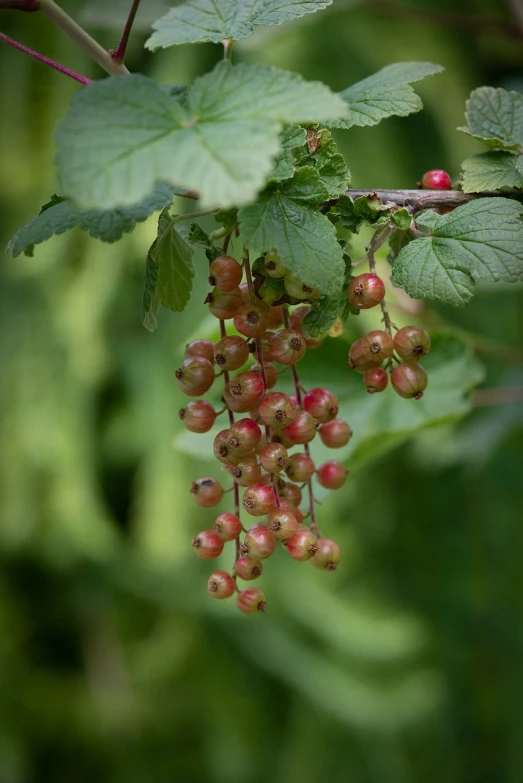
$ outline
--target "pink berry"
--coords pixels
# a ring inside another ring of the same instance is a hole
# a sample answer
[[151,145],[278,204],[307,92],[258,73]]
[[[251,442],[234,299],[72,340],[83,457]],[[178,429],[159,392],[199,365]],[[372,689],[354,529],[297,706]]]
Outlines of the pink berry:
[[430,170],[423,175],[421,182],[421,186],[423,189],[452,190],[452,182],[448,173],[443,170]]
[[376,363],[380,363],[389,358],[392,354],[394,346],[391,336],[386,332],[382,330],[375,330],[366,334],[364,340],[366,340],[369,346],[369,350]]
[[272,330],[274,329],[278,329],[283,323],[284,316],[283,312],[283,308],[280,304],[279,306],[271,306],[269,312],[269,320],[268,329]]
[[275,333],[269,340],[269,351],[275,362],[288,366],[294,364],[304,356],[306,351],[306,345],[303,336],[300,332],[290,329],[282,329]]
[[224,571],[214,571],[208,579],[207,588],[208,592],[213,598],[220,599],[225,599],[231,596],[236,590],[236,586],[234,580],[230,574]]
[[339,448],[344,446],[348,443],[352,433],[348,423],[341,419],[335,419],[320,426],[319,433],[320,437],[324,445],[330,448]]
[[305,561],[310,559],[317,553],[318,549],[316,536],[307,528],[299,529],[288,539],[287,546],[290,556],[299,561]]
[[199,339],[187,344],[184,355],[184,359],[193,356],[199,356],[205,358],[212,363],[214,363],[214,348],[213,343],[209,340]]
[[264,393],[264,386],[263,381],[257,373],[247,371],[238,375],[226,385],[224,393],[224,399],[225,403],[230,410],[238,413],[247,412],[253,408]]
[[301,333],[302,329],[302,322],[305,316],[311,309],[311,305],[307,305],[298,307],[293,311],[290,317],[290,321],[289,325],[291,329],[297,331]]
[[317,424],[314,418],[304,410],[298,412],[295,418],[285,427],[283,432],[286,437],[295,445],[308,443],[314,439],[317,429]]
[[224,545],[224,541],[219,537],[215,531],[211,530],[206,530],[199,533],[192,541],[192,545],[196,554],[202,559],[213,559],[219,556],[223,550]]
[[[264,365],[265,377],[267,385],[267,389],[271,389],[277,384],[278,380],[278,373],[276,369],[273,364],[269,362],[265,362]],[[255,372],[261,375],[262,373],[260,365],[257,363],[251,367],[251,371]]]
[[278,473],[285,469],[288,463],[288,453],[286,448],[280,443],[271,442],[264,446],[260,453],[260,463],[264,470],[270,473]]
[[237,606],[244,614],[254,614],[265,611],[266,607],[266,601],[264,593],[260,590],[256,588],[247,588],[240,591],[237,596]]
[[247,337],[252,338],[261,337],[266,331],[268,326],[269,312],[269,308],[267,304],[263,302],[257,303],[248,303],[241,306],[234,317],[234,326],[239,332]]
[[366,370],[379,365],[382,360],[371,351],[371,347],[369,342],[365,337],[357,340],[350,347],[348,355],[348,366],[353,369],[363,374]]
[[253,516],[262,516],[268,513],[275,506],[275,498],[274,493],[271,487],[263,483],[259,482],[246,490],[242,501],[244,509]]
[[239,288],[235,288],[229,292],[220,291],[218,288],[214,288],[208,295],[205,301],[209,305],[209,309],[213,316],[222,320],[232,319],[238,310],[242,305],[242,294]]
[[301,483],[302,482],[308,482],[315,472],[315,466],[313,461],[309,455],[305,453],[298,453],[292,455],[289,459],[285,472],[292,481]]
[[280,513],[285,511],[291,513],[296,517],[298,524],[302,524],[304,517],[303,512],[293,504],[285,499],[281,499],[279,509]]
[[363,376],[363,380],[368,392],[372,394],[374,393],[381,392],[388,386],[388,375],[386,371],[379,367],[375,367],[366,370]]
[[261,469],[259,464],[252,458],[247,458],[234,465],[227,466],[227,469],[237,484],[242,487],[250,487],[261,481]]
[[279,479],[278,484],[278,493],[282,498],[297,507],[301,504],[302,498],[302,492],[300,488],[297,484],[290,482],[285,482],[283,479]]
[[237,288],[242,280],[243,272],[242,266],[233,258],[229,256],[220,256],[213,260],[209,269],[209,284],[216,287],[223,292],[230,292]]
[[404,360],[409,361],[419,361],[430,352],[431,342],[430,337],[426,331],[420,327],[414,326],[405,326],[397,331],[394,337],[394,348],[399,356]]
[[296,517],[291,511],[285,511],[280,509],[273,510],[268,516],[268,529],[280,540],[288,540],[298,528],[298,522]]
[[377,305],[383,300],[385,293],[385,287],[383,281],[376,275],[372,273],[364,273],[352,279],[347,290],[347,297],[349,302],[354,308],[363,309],[368,309]]
[[349,471],[345,468],[343,464],[338,461],[333,460],[324,463],[317,469],[317,479],[320,485],[328,489],[334,490],[342,487],[346,480]]
[[262,433],[260,428],[257,423],[250,418],[245,418],[238,421],[231,426],[227,439],[235,454],[242,456],[253,450],[261,439]]
[[210,477],[203,477],[192,483],[190,490],[197,504],[203,507],[213,507],[217,505],[223,496],[223,489],[219,482],[215,479]]
[[398,395],[404,398],[409,398],[420,399],[423,395],[428,383],[427,375],[424,369],[416,362],[403,362],[395,367],[391,374],[391,382],[394,389]]
[[209,360],[200,356],[190,356],[183,361],[181,366],[174,372],[180,388],[186,395],[196,397],[204,395],[210,388],[214,381],[214,370],[213,366]]
[[225,371],[231,371],[236,370],[243,366],[247,361],[249,357],[249,344],[241,337],[232,335],[224,338],[217,343],[214,347],[214,358],[218,366]]
[[235,455],[234,450],[229,442],[228,437],[230,431],[226,429],[222,430],[215,436],[213,444],[213,449],[215,457],[221,462],[227,465],[234,464],[241,460],[241,456]]
[[259,558],[248,555],[243,555],[235,561],[234,570],[238,577],[246,581],[254,580],[261,575],[263,568],[262,563]]
[[248,553],[252,556],[262,560],[267,558],[273,554],[276,544],[276,539],[274,535],[268,527],[261,525],[254,525],[245,536],[244,540],[240,546],[240,551],[244,554]]
[[189,401],[186,406],[179,411],[179,416],[185,426],[189,431],[197,433],[203,433],[207,432],[213,427],[216,417],[216,413],[213,407],[207,402],[201,400]]
[[307,393],[303,399],[303,409],[312,415],[319,423],[324,423],[337,417],[339,406],[338,399],[333,393],[326,389],[320,388],[314,388]]
[[296,406],[287,395],[280,392],[271,392],[260,401],[259,408],[259,413],[261,421],[266,425],[274,429],[282,429],[295,419],[297,413]]
[[218,516],[213,526],[213,529],[224,542],[235,540],[239,536],[243,529],[241,521],[237,515],[228,512],[224,512]]
[[319,539],[317,542],[318,552],[312,557],[310,562],[316,567],[320,569],[331,571],[335,570],[341,558],[341,549],[337,543],[328,539]]

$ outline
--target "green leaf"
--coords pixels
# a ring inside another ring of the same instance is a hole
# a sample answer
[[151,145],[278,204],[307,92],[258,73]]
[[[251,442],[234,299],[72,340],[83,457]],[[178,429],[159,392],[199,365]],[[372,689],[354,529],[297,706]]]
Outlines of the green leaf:
[[412,298],[426,298],[457,306],[467,303],[473,295],[475,282],[479,279],[512,282],[523,279],[523,205],[505,198],[492,197],[474,200],[457,208],[450,214],[438,216],[435,212],[425,211],[417,217],[417,224],[427,231],[428,236],[413,240],[399,252],[393,267],[392,281],[405,289]]
[[344,194],[339,197],[336,207],[336,211],[340,219],[342,225],[348,230],[356,234],[362,225],[366,223],[374,225],[381,225],[389,222],[392,215],[392,211],[391,207],[386,205],[376,196],[371,194],[359,197],[354,200],[350,197]]
[[466,192],[475,192],[500,190],[504,188],[523,188],[523,179],[516,167],[520,157],[509,151],[490,151],[478,154],[466,159],[462,165],[462,189]]
[[227,233],[230,233],[238,227],[238,211],[235,207],[231,209],[226,209],[220,210],[213,215],[216,222],[223,226]]
[[339,119],[333,118],[327,123],[329,127],[348,129],[353,126],[372,126],[391,116],[406,116],[422,109],[422,101],[409,84],[444,70],[442,66],[427,62],[409,62],[405,63],[395,63],[385,67],[373,75],[353,85],[341,93],[341,97],[350,105],[350,119]]
[[237,40],[250,36],[256,25],[278,25],[282,23],[325,8],[332,3],[332,0],[185,0],[152,25],[155,31],[145,44],[150,50],[188,43],[209,42],[218,43],[225,38],[231,38]]
[[332,296],[325,296],[311,304],[311,308],[302,321],[302,330],[305,337],[311,339],[322,339],[336,322],[345,323],[352,309],[347,299],[346,290],[352,276],[351,263],[350,257],[344,253],[345,273],[343,282],[343,286],[339,294]]
[[203,208],[228,207],[252,202],[270,174],[273,158],[280,150],[279,133],[284,123],[318,121],[333,115],[343,116],[348,110],[345,103],[319,82],[306,82],[296,74],[265,66],[220,62],[212,71],[195,81],[182,104],[145,76],[112,77],[92,83],[78,91],[57,130],[59,175],[63,192],[83,208],[112,208],[137,202],[151,191],[155,180],[160,178],[199,193]]
[[165,307],[178,312],[184,310],[189,300],[194,272],[192,261],[194,249],[181,235],[167,209],[164,209],[160,215],[158,225],[158,234],[149,251],[147,258],[142,313],[142,324],[152,332],[157,326],[157,315],[160,303]]
[[92,210],[85,212],[78,212],[71,201],[55,196],[41,208],[40,213],[19,230],[9,242],[6,249],[16,257],[22,253],[32,256],[34,246],[77,226],[88,232],[91,236],[106,242],[114,242],[120,239],[124,233],[132,231],[136,224],[145,220],[155,211],[162,209],[171,203],[175,190],[172,186],[164,182],[157,182],[152,195],[148,196],[139,203],[131,206],[108,211]]
[[306,142],[298,157],[299,165],[313,165],[317,170],[321,179],[325,185],[330,199],[336,198],[347,189],[350,182],[350,173],[343,156],[337,152],[336,144],[329,130],[324,128],[317,131],[311,138],[310,133]]
[[523,155],[521,154],[520,154],[516,162],[516,168],[519,173],[519,174],[523,176]]
[[342,249],[337,241],[335,228],[325,215],[321,214],[309,205],[319,203],[324,200],[326,191],[316,170],[311,167],[304,167],[296,172],[293,178],[267,190],[259,202],[243,208],[239,212],[240,229],[245,243],[250,250],[258,255],[274,250],[285,267],[298,274],[304,283],[329,295],[338,293],[343,282],[344,268]]
[[211,262],[222,254],[222,249],[216,246],[206,232],[196,223],[192,223],[189,230],[188,238],[190,243],[198,246],[204,249],[207,259]]
[[501,88],[481,87],[472,92],[467,102],[465,114],[468,126],[457,128],[492,147],[498,147],[510,150],[517,150],[523,146],[523,94],[513,91],[507,91]]
[[412,216],[408,209],[402,208],[393,212],[391,216],[391,222],[397,227],[403,230],[408,230],[412,222]]
[[281,151],[274,160],[272,170],[269,179],[278,180],[284,180],[291,177],[294,173],[297,164],[293,151],[305,143],[307,133],[305,129],[297,125],[294,125],[285,127],[280,136]]

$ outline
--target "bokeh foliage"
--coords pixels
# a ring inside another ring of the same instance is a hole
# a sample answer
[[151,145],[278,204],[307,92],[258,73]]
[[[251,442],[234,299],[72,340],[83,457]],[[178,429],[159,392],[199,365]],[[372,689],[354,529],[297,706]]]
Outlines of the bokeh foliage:
[[[268,563],[263,578],[270,609],[263,618],[239,617],[232,606],[209,600],[204,587],[210,566],[195,559],[189,543],[194,532],[209,525],[214,512],[195,509],[186,490],[192,478],[217,469],[208,459],[208,439],[187,438],[176,415],[183,401],[172,377],[186,342],[197,334],[214,336],[216,327],[201,305],[206,291],[204,258],[200,255],[193,304],[181,315],[163,312],[159,330],[152,336],[139,323],[144,258],[154,234],[154,219],[116,245],[101,245],[77,230],[40,246],[33,258],[3,259],[1,267],[0,518],[0,783],[32,783],[99,780],[122,783],[349,780],[354,783],[519,783],[523,777],[521,513],[522,412],[515,403],[472,408],[465,393],[482,380],[486,389],[523,386],[521,291],[513,286],[483,286],[465,310],[421,309],[399,298],[392,309],[396,322],[420,321],[437,333],[430,390],[419,405],[390,397],[367,398],[345,364],[347,342],[375,324],[372,312],[350,320],[348,334],[303,361],[304,383],[329,383],[341,396],[355,435],[346,456],[352,473],[346,489],[320,506],[321,529],[341,542],[345,560],[330,576],[279,555]],[[341,89],[395,60],[428,60],[445,65],[446,72],[419,87],[426,109],[418,115],[336,135],[357,186],[412,187],[426,168],[443,167],[456,177],[462,159],[479,151],[480,145],[457,132],[469,90],[484,84],[523,90],[521,40],[486,29],[454,29],[364,3],[335,0],[333,8],[288,27],[262,30],[236,47],[237,58],[291,69]],[[0,241],[2,245],[54,192],[53,131],[77,85],[10,50],[0,49]],[[146,31],[137,34],[128,63],[165,83],[186,83],[215,63],[219,51],[207,44],[152,55],[141,50]],[[101,74],[38,16],[3,12],[2,30],[93,77]],[[106,3],[63,1],[65,9],[89,15],[106,46],[113,45],[119,33],[106,27]],[[466,1],[459,11],[507,20],[507,8],[497,0]],[[456,10],[449,0],[437,4],[440,11]],[[497,401],[493,392],[477,400]]]

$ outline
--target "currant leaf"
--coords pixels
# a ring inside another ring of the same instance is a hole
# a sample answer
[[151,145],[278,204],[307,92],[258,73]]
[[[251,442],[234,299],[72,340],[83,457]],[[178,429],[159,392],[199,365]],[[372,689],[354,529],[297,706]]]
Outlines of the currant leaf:
[[203,208],[228,207],[252,202],[270,174],[273,159],[281,149],[279,134],[284,123],[318,121],[334,114],[341,116],[347,113],[346,103],[319,82],[306,82],[296,74],[265,66],[220,62],[212,71],[196,80],[189,90],[183,104],[145,76],[113,77],[89,84],[78,92],[57,131],[59,176],[63,192],[84,209],[97,208],[109,209],[138,202],[150,191],[158,177],[199,193]]
[[188,43],[208,42],[218,43],[227,37],[237,40],[250,36],[255,26],[262,25],[278,25],[309,13],[324,9],[331,4],[333,0],[186,0],[170,10],[153,25],[154,32],[146,43],[146,48],[153,50]]
[[326,186],[329,198],[334,199],[346,190],[350,182],[350,173],[343,156],[337,152],[336,144],[329,130],[325,128],[313,132],[309,131],[304,145],[298,156],[299,165],[311,165],[316,168],[324,185]]
[[457,129],[479,140],[491,147],[501,148],[509,150],[517,150],[523,146],[523,94],[513,91],[508,91],[501,88],[481,87],[472,92],[467,102],[465,115],[468,125]]
[[312,303],[310,311],[305,316],[302,322],[302,330],[304,337],[312,339],[321,339],[326,335],[334,324],[338,322],[342,326],[346,321],[351,311],[351,307],[347,299],[346,290],[351,278],[351,258],[346,254],[344,254],[345,274],[341,291],[336,296],[325,296]]
[[462,189],[466,192],[475,192],[500,190],[504,188],[523,188],[523,178],[516,168],[520,157],[509,151],[493,151],[495,150],[475,155],[465,160],[462,164]]
[[295,125],[285,127],[280,135],[281,151],[274,160],[272,170],[269,179],[278,180],[284,180],[291,177],[294,173],[296,166],[296,160],[293,151],[303,145],[306,139],[306,130],[300,126]]
[[392,283],[403,287],[412,298],[426,298],[457,306],[467,303],[473,295],[475,282],[479,279],[513,282],[523,279],[523,204],[504,198],[493,197],[474,200],[455,209],[452,213],[439,216],[433,211],[422,212],[416,219],[417,224],[428,236],[413,240],[399,252],[393,267]]

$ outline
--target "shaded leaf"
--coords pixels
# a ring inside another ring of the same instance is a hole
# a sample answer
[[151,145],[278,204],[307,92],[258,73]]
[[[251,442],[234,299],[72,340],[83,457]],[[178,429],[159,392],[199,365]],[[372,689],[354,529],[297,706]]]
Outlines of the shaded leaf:
[[457,128],[492,147],[498,147],[511,150],[516,150],[523,146],[523,94],[513,91],[508,91],[501,88],[481,87],[472,92],[467,102],[465,114],[468,126]]
[[499,190],[505,188],[523,188],[523,178],[516,168],[520,157],[508,151],[490,151],[467,158],[462,164],[462,189],[466,192],[475,192]]

